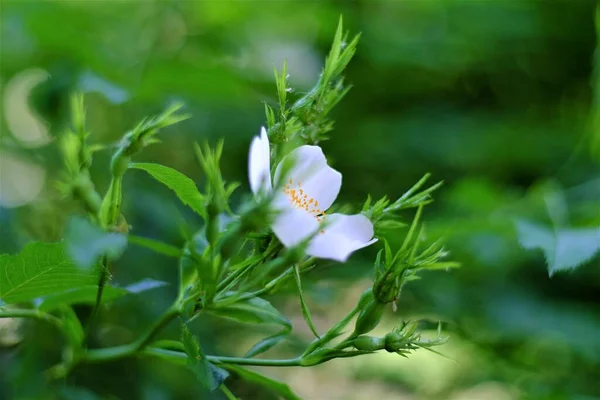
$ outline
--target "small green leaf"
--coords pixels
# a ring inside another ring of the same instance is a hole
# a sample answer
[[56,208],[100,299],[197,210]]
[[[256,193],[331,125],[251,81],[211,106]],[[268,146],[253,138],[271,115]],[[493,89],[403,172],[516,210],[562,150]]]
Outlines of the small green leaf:
[[127,239],[125,235],[118,233],[104,231],[100,228],[92,224],[89,220],[79,217],[71,217],[67,225],[65,241],[68,252],[77,265],[84,269],[89,269],[93,267],[100,257],[106,256],[110,259],[116,259],[122,254],[126,247],[127,243]]
[[187,205],[199,215],[204,217],[205,213],[203,196],[199,191],[194,182],[188,177],[174,169],[159,164],[147,163],[132,163],[129,168],[144,170],[155,179],[166,186],[173,191],[183,203]]
[[179,258],[183,254],[182,250],[176,247],[163,242],[147,238],[137,236],[129,235],[128,239],[130,243],[149,249],[159,254],[172,257]]
[[256,356],[267,351],[279,343],[279,342],[287,337],[291,331],[291,329],[284,329],[276,333],[261,340],[252,346],[250,350],[243,356],[246,358],[251,358]]
[[298,265],[296,264],[294,267],[294,275],[299,294],[302,312],[304,319],[314,335],[318,338],[320,337],[316,328],[312,320],[310,311],[304,299],[302,287],[301,283],[301,279]]
[[186,325],[182,323],[182,341],[188,358],[187,365],[195,374],[202,386],[211,391],[215,390],[217,388],[224,382],[228,375],[226,371],[211,364],[207,359],[195,336],[194,336]]
[[83,270],[77,267],[66,253],[64,243],[52,243],[30,242],[18,255],[0,255],[0,297],[6,304],[22,302],[32,300],[38,297],[45,296],[98,283],[99,271],[95,269]]
[[254,383],[263,387],[287,400],[300,400],[302,399],[293,392],[288,385],[265,376],[257,372],[232,364],[227,364],[222,366],[248,382]]
[[239,322],[251,324],[274,324],[282,326],[282,330],[260,341],[251,348],[245,357],[252,357],[264,352],[276,345],[291,332],[292,326],[291,322],[267,301],[260,298],[257,297],[222,306],[218,306],[218,304],[214,307],[207,309],[207,311],[217,316],[232,319]]
[[216,305],[208,310],[215,315],[226,318],[229,318],[240,322],[252,324],[275,324],[285,326],[291,328],[291,322],[266,300],[257,297],[241,301],[221,307]]
[[573,269],[591,260],[600,250],[600,228],[562,228],[554,230],[526,221],[517,221],[516,225],[519,241],[522,246],[527,249],[541,249],[545,256],[549,274],[551,276],[558,271]]

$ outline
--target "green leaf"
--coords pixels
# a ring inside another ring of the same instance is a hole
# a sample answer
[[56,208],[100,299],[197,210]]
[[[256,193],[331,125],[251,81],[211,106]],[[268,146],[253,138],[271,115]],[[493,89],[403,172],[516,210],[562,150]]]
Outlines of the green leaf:
[[[97,285],[92,286],[90,285],[46,296],[41,300],[38,306],[40,310],[48,312],[66,304],[89,304],[91,305],[95,303],[98,289]],[[107,303],[128,294],[135,294],[167,285],[168,283],[147,278],[139,282],[123,287],[105,286],[102,298],[102,303]]]
[[302,287],[301,283],[301,279],[298,265],[296,264],[294,267],[294,275],[299,294],[302,312],[304,319],[314,335],[318,338],[320,337],[316,328],[312,320],[310,311],[304,299]]
[[228,375],[226,371],[213,365],[213,364],[208,361],[198,341],[186,325],[182,323],[181,327],[182,331],[182,335],[181,336],[185,351],[188,356],[187,366],[192,370],[203,387],[212,391],[219,387],[224,382]]
[[285,326],[291,328],[291,322],[266,300],[256,297],[250,299],[239,301],[235,303],[220,307],[218,304],[208,310],[215,315],[226,318],[229,318],[240,322],[252,324],[275,324]]
[[301,400],[301,398],[295,394],[293,392],[288,385],[265,376],[257,372],[232,364],[227,364],[222,366],[247,381],[259,385],[271,391],[287,400]]
[[253,357],[273,347],[290,333],[292,328],[292,323],[267,301],[260,298],[257,297],[240,301],[222,306],[217,305],[206,310],[209,312],[220,317],[232,319],[239,322],[251,324],[275,324],[284,327],[281,331],[262,340],[253,346],[244,357]]
[[527,249],[541,249],[545,257],[550,277],[557,271],[573,269],[591,260],[600,250],[600,228],[562,228],[554,230],[526,221],[517,221],[516,225],[519,241],[522,246]]
[[159,164],[147,163],[132,163],[129,168],[144,170],[155,179],[166,186],[173,191],[184,204],[187,205],[199,215],[205,217],[204,201],[203,197],[193,181],[183,174],[174,169]]
[[279,343],[279,342],[287,337],[291,331],[291,329],[284,329],[276,333],[261,340],[251,347],[249,351],[244,355],[244,358],[251,358],[263,353],[267,351]]
[[147,238],[137,236],[129,235],[128,239],[130,243],[149,249],[157,253],[167,256],[178,258],[183,254],[182,250],[176,247],[163,242]]
[[0,255],[0,298],[7,304],[28,301],[40,297],[98,283],[99,273],[97,269],[83,270],[77,267],[66,253],[64,243],[54,243],[30,242],[18,255]]
[[71,217],[67,225],[65,241],[68,252],[77,265],[84,269],[89,269],[93,267],[100,257],[106,256],[110,259],[116,259],[122,254],[126,247],[127,243],[127,239],[125,235],[118,233],[104,231],[100,228],[94,225],[87,219],[80,217]]

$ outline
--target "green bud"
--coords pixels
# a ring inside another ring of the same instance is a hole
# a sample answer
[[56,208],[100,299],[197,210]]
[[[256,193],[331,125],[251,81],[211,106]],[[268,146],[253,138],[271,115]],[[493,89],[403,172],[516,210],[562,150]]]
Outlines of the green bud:
[[384,339],[385,343],[384,347],[385,347],[386,351],[391,352],[395,352],[399,350],[405,342],[404,337],[400,332],[393,331],[387,334]]
[[380,302],[385,303],[390,303],[396,301],[400,294],[402,280],[398,278],[398,274],[393,275],[391,274],[384,274],[377,280],[373,286],[373,291],[375,296]]
[[355,329],[352,336],[356,336],[367,333],[374,329],[379,323],[383,314],[385,304],[373,299],[367,304],[365,308],[360,312],[355,325]]
[[373,290],[372,288],[369,288],[364,291],[359,300],[358,304],[358,308],[362,308],[361,309],[365,307],[374,299]]
[[353,341],[353,345],[356,349],[366,351],[374,351],[383,349],[385,345],[385,339],[371,336],[363,335],[358,337]]

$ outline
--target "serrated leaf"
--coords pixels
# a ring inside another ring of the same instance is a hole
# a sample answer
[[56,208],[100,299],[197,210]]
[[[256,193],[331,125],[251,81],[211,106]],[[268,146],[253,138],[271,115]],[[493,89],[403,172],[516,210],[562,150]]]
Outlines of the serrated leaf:
[[185,175],[172,168],[158,164],[148,163],[132,163],[129,168],[138,169],[145,171],[158,181],[166,186],[173,191],[184,204],[188,206],[200,216],[205,216],[204,202],[203,197],[193,181]]
[[554,230],[526,221],[517,221],[516,225],[519,241],[522,246],[527,249],[541,249],[544,254],[547,264],[549,275],[551,276],[558,271],[573,269],[591,260],[600,250],[600,228],[563,228]]
[[209,312],[220,317],[232,319],[239,322],[251,324],[275,324],[284,327],[281,331],[262,340],[253,346],[251,350],[244,357],[252,357],[266,351],[275,345],[284,338],[291,332],[292,326],[291,322],[267,301],[261,298],[256,297],[250,299],[239,301],[235,303],[222,306],[217,306],[206,310]]
[[232,364],[224,365],[224,367],[248,382],[254,383],[271,391],[287,400],[301,400],[301,398],[295,394],[287,384],[280,382],[254,371]]
[[33,242],[27,245],[18,255],[0,255],[0,298],[7,304],[29,301],[39,297],[91,285],[98,284],[99,271],[95,269],[83,270],[77,267],[65,251],[64,243],[51,243]]
[[194,336],[186,325],[182,323],[181,328],[181,336],[185,351],[188,357],[187,366],[192,370],[203,387],[211,391],[215,390],[217,388],[224,382],[228,375],[226,371],[214,365],[208,361],[196,337]]
[[106,256],[110,259],[116,259],[122,254],[126,247],[127,243],[127,239],[125,235],[118,233],[104,231],[100,228],[94,225],[87,219],[80,217],[70,217],[66,231],[65,243],[69,254],[78,266],[84,269],[89,269],[93,267],[101,256]]
[[317,330],[312,320],[311,314],[309,309],[306,303],[303,295],[303,291],[302,287],[300,274],[298,265],[296,264],[294,267],[294,275],[299,294],[302,312],[304,318],[307,324],[316,338],[320,338]]

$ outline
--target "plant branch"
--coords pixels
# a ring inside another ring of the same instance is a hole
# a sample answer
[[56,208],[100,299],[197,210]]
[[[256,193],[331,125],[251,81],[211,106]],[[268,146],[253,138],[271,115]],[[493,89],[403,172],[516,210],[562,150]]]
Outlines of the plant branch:
[[13,309],[9,310],[0,308],[0,318],[30,318],[48,322],[52,324],[62,330],[63,325],[60,319],[52,315],[38,310],[28,309]]
[[[283,367],[284,366],[301,366],[301,357],[280,360],[274,359],[259,359],[253,358],[233,357],[213,356],[207,355],[206,357],[208,361],[217,364],[233,364],[240,365],[263,366]],[[149,347],[144,350],[142,354],[171,360],[177,363],[186,363],[188,358],[186,353],[178,351]]]

